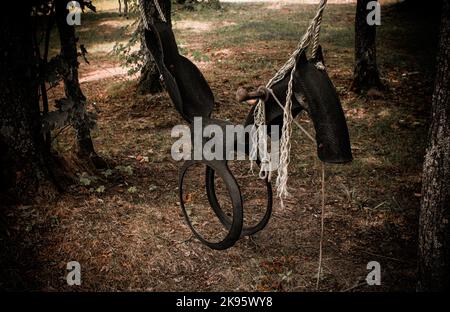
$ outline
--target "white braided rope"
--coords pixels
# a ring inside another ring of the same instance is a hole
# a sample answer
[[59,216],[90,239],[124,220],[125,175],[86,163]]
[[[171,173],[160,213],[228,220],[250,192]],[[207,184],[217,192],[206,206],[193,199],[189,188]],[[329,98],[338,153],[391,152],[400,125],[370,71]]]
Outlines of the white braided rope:
[[[296,48],[287,61],[267,84],[266,86],[270,91],[272,86],[286,77],[287,73],[290,72],[290,78],[286,98],[286,103],[283,109],[283,119],[282,134],[280,142],[280,161],[277,172],[278,173],[276,182],[277,194],[281,201],[283,207],[283,199],[289,195],[287,187],[288,177],[288,169],[290,158],[290,148],[291,146],[290,139],[292,132],[291,125],[293,121],[292,112],[293,79],[296,68],[296,58],[312,44],[312,57],[315,57],[318,47],[319,35],[323,12],[326,6],[327,0],[321,0],[316,14],[311,21],[309,26]],[[255,107],[254,116],[254,127],[256,127],[256,131],[253,131],[252,140],[252,148],[250,152],[250,156],[256,156],[257,152],[258,146],[267,146],[267,136],[263,137],[256,135],[261,133],[260,128],[264,128],[266,122],[265,115],[265,101],[259,100]],[[267,177],[267,173],[262,173],[268,168],[261,165],[260,172],[260,177]],[[250,157],[252,161],[257,158]]]
[[[146,29],[149,29],[149,22],[145,13],[145,8],[144,4],[145,0],[140,0],[138,4],[139,4],[139,9],[141,17],[141,19]],[[155,6],[157,10],[161,20],[164,22],[167,22],[167,20],[159,4],[158,0],[153,0]]]
[[141,14],[141,19],[145,28],[145,29],[149,29],[149,22],[145,13],[144,0],[140,0],[138,4],[139,6],[140,16]]
[[[312,47],[311,52],[312,58],[315,58],[316,56],[317,51],[319,43],[320,30],[321,26],[322,18],[322,14],[319,14],[318,18],[316,22],[315,28],[313,33],[314,35],[312,41]],[[323,10],[322,11],[323,13]]]
[[163,22],[167,22],[166,18],[159,4],[159,1],[157,0],[153,0],[160,17]]
[[280,142],[280,163],[278,169],[278,173],[276,182],[277,190],[277,196],[281,199],[281,203],[283,206],[283,197],[289,196],[289,193],[287,189],[288,172],[288,168],[290,160],[290,150],[291,146],[290,139],[292,133],[292,129],[291,127],[293,118],[292,113],[292,106],[293,84],[293,79],[296,69],[296,65],[295,62],[291,71],[290,78],[287,91],[286,102],[283,112],[283,119],[282,134]]

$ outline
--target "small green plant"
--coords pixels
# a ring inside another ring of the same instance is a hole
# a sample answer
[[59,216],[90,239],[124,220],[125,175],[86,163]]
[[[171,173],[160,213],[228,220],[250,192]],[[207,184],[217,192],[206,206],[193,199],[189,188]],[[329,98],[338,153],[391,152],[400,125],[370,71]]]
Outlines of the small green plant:
[[85,172],[83,172],[79,177],[79,183],[83,186],[90,186],[96,179],[96,177],[94,176],[90,176]]
[[210,60],[208,56],[199,51],[196,50],[192,52],[192,56],[195,61],[199,62],[203,61],[206,62]]
[[89,178],[85,177],[80,177],[80,184],[84,186],[89,186],[91,183],[92,182]]
[[105,186],[103,185],[99,186],[95,191],[98,193],[100,193],[100,194],[105,192]]
[[127,191],[129,192],[127,193],[133,194],[137,193],[137,188],[134,186],[130,187],[129,187]]
[[104,171],[103,174],[105,177],[106,178],[110,177],[113,173],[113,170],[109,169],[108,169]]
[[131,176],[132,174],[133,176],[133,170],[132,166],[128,165],[129,166],[119,166],[115,167],[116,170],[120,172]]

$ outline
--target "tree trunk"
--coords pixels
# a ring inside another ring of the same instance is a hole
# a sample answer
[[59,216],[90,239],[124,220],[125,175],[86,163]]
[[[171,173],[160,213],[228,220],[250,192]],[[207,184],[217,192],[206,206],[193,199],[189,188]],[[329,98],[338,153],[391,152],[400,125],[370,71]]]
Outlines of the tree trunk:
[[372,89],[382,89],[382,85],[379,74],[376,58],[376,26],[374,25],[370,26],[367,22],[367,13],[368,15],[367,5],[370,0],[358,0],[356,8],[355,25],[355,63],[353,83],[352,84],[351,89],[356,92],[366,91]]
[[89,117],[86,110],[86,98],[83,93],[80,86],[78,76],[78,69],[79,65],[78,58],[77,41],[78,39],[75,35],[75,28],[67,23],[66,18],[69,12],[66,7],[69,0],[56,0],[55,10],[57,26],[59,31],[59,35],[61,47],[61,55],[67,63],[68,67],[67,75],[64,75],[64,84],[65,94],[68,99],[74,102],[74,109],[75,113],[73,119],[73,125],[76,131],[78,145],[79,155],[83,158],[91,160],[95,167],[100,168],[106,167],[106,163],[96,154],[90,133],[92,125],[92,121]]
[[[146,47],[144,34],[142,29],[141,34],[141,48],[145,54],[146,63],[141,71],[141,75],[140,80],[138,86],[138,94],[154,94],[162,91],[163,89],[160,80],[160,75],[149,50]],[[139,0],[144,2],[143,3],[144,10],[148,20],[150,21],[154,20],[161,21],[161,18],[155,5],[153,1],[145,0]],[[158,0],[163,13],[166,19],[167,23],[171,24],[171,0]]]
[[434,92],[432,102],[432,120],[429,135],[429,142],[424,162],[422,194],[423,194],[420,216],[419,237],[419,280],[417,290],[422,291],[440,291],[450,288],[450,194],[450,109],[449,101],[450,97],[449,85],[450,87],[450,6],[449,1],[444,1],[437,66],[437,72]]
[[137,89],[138,94],[142,95],[149,94],[155,94],[161,92],[163,88],[160,81],[160,75],[155,63],[149,51],[145,45],[145,41],[143,31],[144,30],[140,31],[141,41],[141,49],[144,53],[145,57],[145,64],[141,70],[141,73]]
[[[0,170],[1,176],[0,191],[13,190],[20,200],[33,197],[42,191],[47,192],[44,188],[49,185],[49,174],[46,166],[43,136],[41,130],[41,119],[39,106],[37,68],[38,61],[34,54],[33,41],[33,29],[31,25],[31,8],[26,5],[19,6],[16,1],[16,7],[1,11],[0,22],[0,79],[0,141],[1,157]],[[55,188],[51,187],[49,191],[53,192]]]

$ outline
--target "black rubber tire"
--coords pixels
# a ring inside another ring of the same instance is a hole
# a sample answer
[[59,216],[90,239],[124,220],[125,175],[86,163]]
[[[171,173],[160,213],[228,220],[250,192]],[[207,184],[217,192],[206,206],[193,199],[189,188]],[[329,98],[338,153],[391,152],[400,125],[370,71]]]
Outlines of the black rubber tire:
[[[216,195],[215,184],[215,171],[210,167],[206,167],[206,174],[205,179],[206,185],[207,195],[210,205],[214,212],[217,216],[222,224],[229,230],[233,221],[227,216],[221,208]],[[265,182],[266,182],[267,194],[267,201],[266,210],[264,215],[262,219],[256,225],[248,227],[244,226],[242,230],[241,237],[246,236],[253,235],[262,230],[266,227],[271,217],[272,211],[273,196],[271,184],[266,177]]]
[[[217,250],[222,250],[227,249],[233,246],[241,236],[243,225],[243,208],[241,195],[239,187],[236,181],[228,167],[225,161],[198,161],[192,160],[190,161],[186,161],[181,169],[179,183],[179,193],[180,205],[186,221],[194,234],[202,243],[211,248]],[[225,183],[232,202],[233,210],[233,219],[225,227],[228,231],[226,236],[221,242],[211,242],[207,240],[196,231],[190,220],[185,207],[183,199],[183,188],[184,178],[188,169],[192,166],[197,164],[202,164],[210,168],[219,175]]]

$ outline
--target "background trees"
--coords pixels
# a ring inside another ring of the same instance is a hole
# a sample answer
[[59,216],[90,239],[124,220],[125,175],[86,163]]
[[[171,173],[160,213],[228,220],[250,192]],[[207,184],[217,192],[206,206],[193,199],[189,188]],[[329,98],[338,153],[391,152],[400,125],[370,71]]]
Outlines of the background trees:
[[78,59],[79,54],[84,54],[85,50],[78,51],[78,39],[75,33],[75,27],[67,23],[66,18],[69,12],[67,5],[68,1],[64,0],[55,0],[55,8],[56,22],[58,30],[61,47],[60,57],[64,64],[64,69],[61,74],[64,83],[64,87],[67,105],[66,109],[70,108],[71,113],[69,117],[61,116],[62,118],[66,118],[66,122],[71,122],[76,131],[79,155],[84,158],[93,162],[95,167],[102,168],[106,167],[106,163],[96,154],[90,133],[91,129],[94,125],[93,116],[86,111],[86,99],[80,87],[78,75],[78,68],[79,64]]
[[[146,47],[142,22],[139,26],[139,33],[141,45],[141,52],[144,57],[144,64],[141,70],[141,74],[138,85],[138,90],[137,90],[139,94],[153,94],[162,91],[162,86],[159,78],[160,75],[151,55],[150,51]],[[142,5],[148,20],[161,20],[157,10],[153,1],[142,1]],[[171,23],[171,15],[166,13],[169,12],[170,14],[170,8],[171,2],[162,0],[159,1],[161,7],[166,14],[165,15],[168,23]]]
[[[435,291],[450,288],[450,232],[449,228],[450,210],[450,117],[449,95],[450,77],[449,67],[450,53],[450,18],[449,1],[443,1],[439,49],[437,59],[437,71],[432,102],[431,124],[428,137],[428,146],[424,161],[422,181],[422,198],[419,229],[419,280],[417,289],[423,291]],[[366,91],[373,89],[381,89],[382,85],[379,74],[376,55],[376,26],[370,26],[366,21],[368,0],[358,0],[355,19],[355,65],[352,89],[357,92]],[[419,8],[424,4],[414,0],[408,0],[408,5]]]
[[[117,43],[115,47],[115,53],[121,57],[125,64],[131,68],[130,73],[133,74],[139,71],[140,75],[137,87],[137,93],[141,95],[148,94],[156,94],[163,90],[160,79],[160,75],[158,71],[151,55],[145,44],[138,5],[142,0],[134,0],[130,10],[137,15],[138,25],[129,40],[126,44],[121,43]],[[157,0],[166,17],[168,23],[172,23],[170,11],[173,2],[182,10],[189,11],[206,8],[216,10],[221,8],[219,0],[205,0],[201,1],[195,0]],[[155,4],[153,0],[147,0],[142,2],[147,18],[160,21],[161,17],[156,9]],[[140,42],[140,49],[136,51],[131,51],[133,46]]]
[[49,177],[46,162],[48,158],[44,151],[44,140],[41,134],[41,121],[38,96],[38,65],[33,44],[33,34],[30,14],[32,5],[21,4],[13,1],[11,9],[0,11],[0,39],[2,43],[0,47],[0,119],[1,171],[2,189],[14,188],[16,193],[20,197],[32,196],[40,185]]
[[[13,8],[0,12],[0,183],[0,193],[7,189],[16,192],[20,199],[48,191],[62,182],[54,177],[56,164],[51,143],[65,141],[64,135],[54,140],[56,134],[67,127],[87,130],[89,143],[93,116],[87,114],[88,99],[97,101],[102,113],[102,126],[97,145],[113,160],[135,174],[113,169],[114,174],[102,171],[91,174],[99,179],[88,187],[78,183],[57,202],[45,201],[26,207],[8,206],[0,199],[0,241],[4,224],[8,225],[11,233],[32,240],[24,242],[24,249],[16,253],[14,241],[10,267],[22,278],[22,273],[14,269],[19,256],[25,255],[21,261],[34,260],[26,250],[32,246],[38,251],[40,261],[49,261],[44,268],[23,267],[33,278],[45,270],[38,283],[60,286],[59,281],[49,282],[69,255],[93,259],[91,273],[108,274],[110,290],[124,282],[124,277],[143,273],[139,268],[153,265],[136,258],[136,240],[152,238],[170,228],[170,240],[161,240],[165,250],[173,247],[173,239],[183,241],[182,223],[173,207],[173,197],[178,169],[164,154],[170,147],[170,127],[179,120],[165,97],[135,97],[128,84],[111,77],[80,85],[77,77],[83,52],[76,32],[87,34],[92,30],[114,30],[123,21],[109,6],[100,17],[89,13],[89,25],[69,29],[63,22],[65,7],[61,5],[58,25],[55,13],[56,1],[33,0],[33,7],[25,1],[16,1]],[[400,78],[393,92],[386,93],[385,98],[375,103],[355,100],[351,95],[342,97],[354,135],[359,159],[374,160],[340,169],[339,175],[329,177],[330,181],[348,188],[348,203],[341,200],[333,207],[337,213],[328,216],[337,246],[344,246],[341,242],[356,241],[355,247],[330,249],[330,259],[340,259],[341,272],[330,271],[327,290],[346,289],[373,257],[363,258],[360,252],[363,248],[375,255],[385,255],[402,260],[388,264],[391,275],[383,280],[382,290],[411,289],[415,283],[416,241],[418,197],[420,192],[420,173],[423,132],[430,97],[428,76],[413,74]],[[273,71],[273,60],[283,60],[290,51],[285,43],[299,33],[298,21],[313,14],[309,6],[299,5],[293,10],[270,10],[271,20],[263,19],[268,10],[262,6],[228,4],[234,14],[220,14],[211,10],[195,13],[178,10],[180,21],[190,22],[195,18],[202,22],[201,32],[179,29],[188,48],[183,53],[192,60],[195,49],[209,57],[204,70],[217,93],[220,104],[214,115],[238,121],[247,110],[233,101],[231,92],[241,85],[254,86]],[[448,154],[448,70],[448,17],[442,24],[439,64],[433,101],[433,122],[430,129],[429,147],[424,166],[420,233],[419,290],[437,290],[448,286]],[[410,16],[397,20],[401,7],[389,11],[389,24],[378,35],[384,44],[379,50],[383,55],[383,61],[393,56],[394,62],[382,64],[387,77],[399,77],[411,71],[423,73],[430,68],[420,60],[434,57],[432,46],[420,32],[434,34],[429,25]],[[235,262],[235,258],[206,254],[215,266],[193,260],[189,278],[174,285],[166,278],[177,271],[158,271],[150,282],[167,287],[190,287],[201,290],[205,265],[210,272]],[[296,237],[314,243],[315,223],[307,221],[312,212],[293,210],[290,220],[275,220],[273,226],[279,232],[278,236],[301,229]],[[353,52],[350,45],[344,41],[329,45],[330,54],[338,56],[330,68],[337,86],[344,86],[352,76],[340,72]],[[331,42],[349,38],[354,23],[345,18],[353,6],[343,5],[335,10],[327,10],[328,19],[342,21],[328,29]],[[305,172],[298,181],[309,195],[316,191],[313,165],[306,146],[293,164],[299,172]],[[289,264],[294,270],[292,283],[282,285],[287,290],[309,287],[299,279],[309,267],[315,266],[315,250],[304,249],[310,260],[298,259]],[[103,255],[104,245],[90,246],[93,237],[113,247],[121,261],[107,273],[103,271],[103,263],[94,259]],[[263,264],[274,254],[288,254],[299,248],[290,240],[272,241],[269,249],[257,255]],[[84,68],[86,74],[108,65],[107,52],[95,53],[90,53],[92,66]],[[125,236],[110,237],[110,228],[116,233],[128,233],[131,228],[141,230],[132,239]],[[238,283],[251,287],[240,275],[224,277],[229,285]],[[93,35],[92,45],[118,40],[113,35],[97,38]],[[58,83],[67,86],[45,99],[47,90]],[[258,274],[259,267],[238,265],[250,275]],[[314,198],[305,196],[298,202],[313,207],[316,203]],[[271,282],[259,285],[271,288],[272,280],[278,284],[278,274],[264,276]],[[330,196],[342,197],[342,189],[330,187]],[[94,290],[99,281],[91,276],[86,287]],[[151,254],[166,260],[168,255],[154,248]],[[4,244],[0,250],[0,267],[8,268],[3,260]],[[49,49],[45,49],[48,36],[47,29],[53,29]],[[233,254],[248,255],[246,245]],[[38,29],[34,24],[38,6],[40,23]],[[194,243],[189,242],[181,246],[190,251]],[[366,224],[375,213],[377,223]],[[278,49],[267,49],[265,43],[272,43]],[[81,148],[83,134],[74,143]],[[87,243],[79,246],[71,245],[74,240]],[[120,266],[122,262],[131,263],[130,269]],[[127,33],[119,38],[123,42],[129,39]],[[85,234],[79,231],[80,225],[88,229]],[[21,217],[18,227],[12,219]],[[366,234],[355,239],[354,232]],[[144,243],[146,252],[153,246]],[[372,243],[385,238],[384,244]],[[181,252],[179,260],[186,261]],[[406,62],[395,62],[396,57]],[[104,29],[105,24],[115,25]]]
[[368,24],[366,19],[368,12],[367,5],[371,0],[358,0],[356,5],[355,28],[355,64],[353,81],[351,89],[356,92],[367,91],[370,89],[381,89],[382,85],[378,69],[376,53],[376,26]]
[[[61,181],[56,181],[55,175],[58,167],[51,148],[53,138],[50,131],[60,129],[69,125],[75,128],[77,136],[79,155],[96,167],[103,167],[107,164],[95,153],[90,134],[91,129],[94,123],[93,116],[86,111],[86,99],[80,87],[78,79],[78,56],[84,53],[78,45],[74,27],[67,24],[67,0],[37,0],[33,2],[17,3],[12,10],[2,10],[1,26],[2,53],[0,57],[1,67],[0,142],[2,149],[1,171],[3,176],[1,186],[3,190],[10,189],[21,198],[32,197],[45,186],[61,187]],[[55,101],[55,109],[50,112],[47,96],[47,87],[57,85],[62,80],[64,84],[65,97]],[[48,61],[50,33],[56,21],[62,51]],[[87,7],[95,9],[89,1],[81,2],[83,8]]]
[[436,79],[432,102],[432,112],[427,151],[425,156],[423,172],[422,202],[420,215],[419,242],[419,277],[418,290],[427,291],[436,291],[450,288],[450,162],[450,67],[450,1],[444,1],[442,15]]

